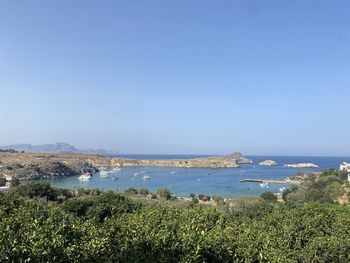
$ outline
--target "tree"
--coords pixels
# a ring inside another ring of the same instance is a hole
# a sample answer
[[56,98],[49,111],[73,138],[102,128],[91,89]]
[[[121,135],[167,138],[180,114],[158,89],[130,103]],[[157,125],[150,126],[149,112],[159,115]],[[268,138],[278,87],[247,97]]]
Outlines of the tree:
[[292,192],[290,189],[285,189],[282,193],[282,198],[286,203],[287,199],[288,194]]
[[192,203],[194,204],[198,204],[199,202],[198,198],[194,197],[192,199]]
[[277,201],[277,197],[274,193],[270,192],[265,192],[259,196],[261,197],[261,198],[268,202],[275,202]]
[[3,186],[7,185],[6,184],[6,179],[2,177],[0,177],[0,187]]
[[164,198],[168,200],[171,198],[171,193],[169,189],[167,188],[161,188],[157,189],[156,193],[159,197]]
[[199,200],[203,200],[205,196],[204,194],[198,194],[198,196],[197,196]]
[[129,187],[129,188],[125,190],[126,195],[127,194],[134,195],[138,194],[137,188],[136,190],[134,187]]
[[23,185],[17,186],[19,187],[14,188],[14,193],[31,198],[44,198],[49,201],[56,201],[58,196],[60,195],[59,191],[57,191],[57,189],[51,187],[51,185],[47,182],[30,182],[30,183]]
[[12,187],[16,187],[20,185],[20,181],[17,177],[13,177],[11,181],[11,185]]
[[144,188],[142,188],[138,190],[138,193],[143,196],[147,196],[149,193],[148,189]]
[[212,197],[213,200],[218,203],[224,200],[223,197],[215,195]]

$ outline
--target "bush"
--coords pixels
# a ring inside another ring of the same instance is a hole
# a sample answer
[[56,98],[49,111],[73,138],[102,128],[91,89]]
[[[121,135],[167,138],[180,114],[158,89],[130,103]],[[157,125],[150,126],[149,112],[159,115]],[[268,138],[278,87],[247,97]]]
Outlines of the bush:
[[1,177],[0,180],[0,187],[3,186],[7,185],[6,184],[6,179]]
[[175,207],[175,203],[155,202],[151,205],[141,205],[118,193],[108,192],[97,195],[85,195],[66,200],[61,204],[41,199],[30,199],[28,195],[19,196],[11,193],[0,193],[0,240],[1,262],[349,262],[350,207],[331,204],[312,203],[290,206],[260,200],[252,206],[240,206],[238,211],[226,214],[213,207],[194,205],[180,209]]
[[219,202],[224,201],[223,197],[215,195],[211,198],[216,202],[219,203]]
[[171,198],[171,193],[169,189],[167,188],[159,188],[161,189],[157,189],[156,193],[159,197],[164,198],[168,200]]
[[292,192],[290,189],[285,189],[282,193],[282,198],[286,203],[287,199],[288,194]]
[[259,196],[261,197],[261,198],[268,202],[275,202],[277,201],[277,197],[274,193],[270,192],[265,192]]
[[197,198],[200,200],[204,200],[202,199],[206,196],[203,194],[198,194]]
[[148,189],[144,188],[142,188],[138,190],[138,193],[143,196],[145,196],[149,195],[149,193]]
[[20,181],[17,177],[13,177],[11,181],[11,187],[16,187],[20,185]]
[[130,187],[124,191],[126,192],[124,193],[132,195],[137,195],[138,193],[137,189],[134,188],[134,187]]
[[198,204],[199,202],[198,198],[194,197],[192,199],[192,203],[194,204]]
[[24,185],[21,185],[13,190],[13,192],[19,195],[31,198],[44,198],[49,201],[56,201],[58,196],[60,195],[60,192],[56,189],[51,187],[51,185],[47,182],[31,182]]

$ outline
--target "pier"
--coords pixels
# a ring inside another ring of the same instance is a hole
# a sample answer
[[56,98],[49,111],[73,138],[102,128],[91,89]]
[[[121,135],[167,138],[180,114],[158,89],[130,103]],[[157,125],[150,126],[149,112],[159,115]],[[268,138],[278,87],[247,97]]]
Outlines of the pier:
[[301,181],[286,179],[279,180],[275,180],[269,179],[269,180],[246,178],[248,179],[240,179],[240,182],[253,182],[257,183],[272,184],[301,184]]
[[263,183],[263,180],[259,179],[241,179],[240,182],[250,182]]

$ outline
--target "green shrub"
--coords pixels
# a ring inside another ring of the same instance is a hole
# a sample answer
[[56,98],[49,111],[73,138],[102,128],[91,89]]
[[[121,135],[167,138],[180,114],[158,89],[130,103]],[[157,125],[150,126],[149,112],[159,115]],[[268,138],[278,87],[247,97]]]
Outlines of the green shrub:
[[157,195],[162,198],[164,198],[168,200],[171,198],[171,193],[169,189],[167,188],[159,188],[161,189],[157,189],[156,194]]
[[6,179],[2,177],[0,177],[0,187],[3,186],[7,185],[6,184]]
[[145,196],[149,195],[149,193],[148,189],[144,188],[142,188],[138,190],[138,193],[143,196]]
[[[13,192],[0,194],[0,253],[2,262],[350,262],[350,207],[331,204],[311,203],[289,206],[257,199],[249,205],[238,205],[233,211],[229,210],[227,214],[209,205],[194,205],[181,208],[175,206],[177,202],[165,202],[153,201],[151,205],[143,205],[121,194],[113,192],[103,192],[97,195],[74,196],[64,200],[62,204],[43,198],[34,198],[38,196],[48,196],[49,190],[41,186],[45,191],[34,191],[31,185],[23,195]],[[304,187],[300,187],[287,195],[287,201],[291,195]],[[29,193],[35,193],[33,199]]]
[[268,202],[275,202],[277,201],[277,197],[274,193],[270,192],[265,192],[259,196],[261,197],[261,198]]
[[223,197],[215,195],[212,197],[213,200],[218,203],[224,200]]
[[137,188],[136,190],[134,187],[129,187],[129,188],[125,190],[126,195],[127,194],[134,195],[138,194]]
[[44,198],[49,201],[56,201],[58,196],[60,195],[60,192],[56,189],[51,187],[51,185],[47,182],[31,182],[24,185],[21,185],[16,188],[13,189],[13,192],[19,195],[31,198]]

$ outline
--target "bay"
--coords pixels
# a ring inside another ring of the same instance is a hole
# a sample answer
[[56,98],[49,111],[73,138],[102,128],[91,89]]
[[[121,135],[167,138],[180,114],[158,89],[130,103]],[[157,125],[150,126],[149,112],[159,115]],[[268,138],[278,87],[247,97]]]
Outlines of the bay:
[[[326,168],[339,168],[340,163],[344,161],[350,162],[350,157],[330,157],[276,156],[246,156],[253,160],[253,164],[247,164],[241,165],[241,168],[220,168],[216,169],[196,168],[147,167],[125,167],[120,171],[111,171],[110,177],[102,177],[97,172],[90,181],[80,182],[77,176],[48,180],[52,185],[57,187],[74,189],[81,188],[93,189],[96,188],[107,190],[123,191],[129,187],[140,188],[146,188],[154,193],[159,188],[165,187],[170,189],[176,196],[188,197],[190,193],[198,194],[215,195],[219,195],[226,198],[235,198],[243,196],[258,196],[265,191],[280,192],[281,187],[290,187],[290,185],[278,185],[271,184],[267,187],[262,187],[257,183],[240,182],[241,179],[282,179],[294,175],[298,172],[309,172],[320,171]],[[197,155],[117,155],[121,157],[139,159],[172,159],[206,157]],[[289,168],[282,165],[286,164],[302,163],[309,162],[319,165],[320,168],[308,169]],[[258,166],[259,162],[268,159],[275,160],[279,166],[272,167]],[[143,179],[144,175],[150,177],[150,179]]]

